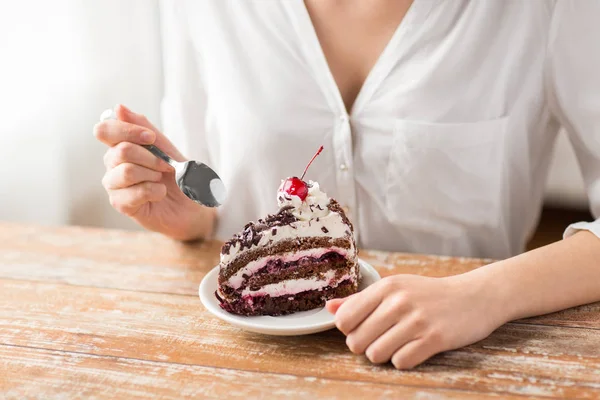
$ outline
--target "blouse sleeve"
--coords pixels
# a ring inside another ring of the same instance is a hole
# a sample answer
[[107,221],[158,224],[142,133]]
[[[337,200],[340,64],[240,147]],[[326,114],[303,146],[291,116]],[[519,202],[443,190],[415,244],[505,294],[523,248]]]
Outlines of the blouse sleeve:
[[186,158],[199,160],[211,165],[210,155],[207,148],[205,123],[206,107],[207,103],[200,73],[200,61],[189,32],[187,19],[181,2],[175,1],[160,2],[161,6],[160,11],[163,61],[164,93],[161,105],[161,119],[163,131]]
[[[600,1],[586,1],[562,0],[557,2],[554,11],[548,46],[547,74],[548,92],[552,110],[567,132],[577,157],[583,177],[592,213],[595,219],[600,217],[600,24],[597,19],[600,14]],[[578,222],[569,226],[564,233],[565,238],[580,230],[589,230],[600,238],[600,218],[593,222]]]

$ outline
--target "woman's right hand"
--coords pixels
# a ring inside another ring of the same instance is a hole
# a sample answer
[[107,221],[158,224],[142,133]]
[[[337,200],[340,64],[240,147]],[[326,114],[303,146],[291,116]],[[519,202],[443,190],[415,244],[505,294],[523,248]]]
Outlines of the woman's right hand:
[[141,145],[154,144],[177,161],[186,161],[181,154],[166,137],[151,124],[143,115],[137,114],[119,104],[115,109],[117,120],[106,120],[97,124],[94,128],[94,134],[97,139],[109,146],[104,158],[106,169],[102,182],[109,196],[111,205],[119,212],[130,217],[147,229],[164,234],[177,240],[191,240],[211,236],[216,214],[215,210],[198,205],[183,194],[176,183],[174,168],[148,151]]

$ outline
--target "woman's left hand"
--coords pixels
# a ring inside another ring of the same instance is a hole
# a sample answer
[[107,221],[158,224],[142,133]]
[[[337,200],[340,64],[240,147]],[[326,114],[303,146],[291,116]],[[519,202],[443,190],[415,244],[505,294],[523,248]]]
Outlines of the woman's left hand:
[[411,275],[398,275],[385,278],[368,287],[363,291],[343,299],[335,299],[327,302],[327,309],[334,314],[337,328],[347,336],[346,342],[350,350],[356,354],[365,354],[372,363],[385,363],[391,360],[394,366],[399,369],[411,369],[437,353],[465,346],[485,338],[495,329],[504,323],[501,303],[494,295],[495,291],[480,278],[483,274],[467,274],[444,278],[434,278]]

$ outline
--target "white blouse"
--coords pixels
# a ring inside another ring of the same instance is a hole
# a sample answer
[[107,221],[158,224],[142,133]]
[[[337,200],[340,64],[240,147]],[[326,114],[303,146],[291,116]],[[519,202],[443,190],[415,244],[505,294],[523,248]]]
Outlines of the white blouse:
[[[319,182],[322,189],[345,206],[363,248],[452,255],[504,258],[521,252],[538,219],[553,145],[560,124],[567,129],[579,160],[595,217],[600,211],[600,1],[490,0],[415,0],[367,78],[349,115],[327,64],[303,0],[267,1],[206,0],[202,1],[172,1],[163,5],[165,93],[162,128],[187,157],[203,160],[216,169],[228,189],[228,198],[220,210],[217,237],[225,240],[247,222],[277,211],[276,192],[282,178],[299,175],[320,144],[326,148],[313,164],[305,178]],[[588,229],[600,236],[600,220],[576,225],[570,229]]]

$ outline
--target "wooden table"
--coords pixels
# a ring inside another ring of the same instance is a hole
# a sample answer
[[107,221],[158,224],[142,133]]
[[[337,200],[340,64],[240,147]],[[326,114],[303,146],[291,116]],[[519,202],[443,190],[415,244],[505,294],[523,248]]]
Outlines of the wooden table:
[[[405,373],[388,366],[375,366],[348,351],[343,336],[337,330],[304,337],[271,337],[243,332],[216,319],[203,308],[197,296],[198,285],[205,273],[217,264],[219,243],[184,245],[154,234],[79,228],[47,228],[0,223],[0,398],[16,399],[37,398],[155,398],[176,399],[185,397],[227,399],[275,398],[322,399],[430,399],[521,398],[526,395],[542,398],[600,398],[600,303],[542,317],[506,324],[486,339],[467,348],[438,355],[419,368]],[[464,272],[485,264],[485,260],[432,257],[364,251],[360,254],[384,275],[407,273],[441,276]]]

